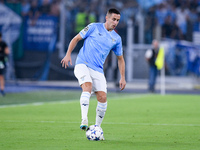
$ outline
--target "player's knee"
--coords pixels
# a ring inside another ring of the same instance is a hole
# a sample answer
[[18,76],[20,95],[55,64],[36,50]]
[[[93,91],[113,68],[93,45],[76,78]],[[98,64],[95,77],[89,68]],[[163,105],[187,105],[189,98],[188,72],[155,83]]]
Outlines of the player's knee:
[[107,100],[107,96],[105,95],[102,95],[98,96],[97,100],[102,103],[105,103]]
[[81,86],[81,87],[83,91],[87,91],[87,92],[91,93],[92,89],[92,83],[90,82],[85,82],[87,83],[83,83]]

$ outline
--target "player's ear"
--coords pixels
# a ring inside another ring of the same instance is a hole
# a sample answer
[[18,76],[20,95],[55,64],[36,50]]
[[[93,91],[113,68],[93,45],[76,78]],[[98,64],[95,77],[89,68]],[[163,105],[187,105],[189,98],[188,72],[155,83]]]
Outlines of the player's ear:
[[108,19],[108,15],[106,15],[105,19],[107,20]]

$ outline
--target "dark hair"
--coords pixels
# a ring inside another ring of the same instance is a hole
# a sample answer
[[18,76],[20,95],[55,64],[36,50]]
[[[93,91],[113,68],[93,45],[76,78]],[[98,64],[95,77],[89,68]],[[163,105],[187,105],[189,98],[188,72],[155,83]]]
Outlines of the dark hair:
[[120,13],[117,9],[113,8],[112,8],[108,10],[107,14],[110,14],[115,13],[116,14],[120,14]]
[[2,37],[2,33],[0,31],[0,39]]

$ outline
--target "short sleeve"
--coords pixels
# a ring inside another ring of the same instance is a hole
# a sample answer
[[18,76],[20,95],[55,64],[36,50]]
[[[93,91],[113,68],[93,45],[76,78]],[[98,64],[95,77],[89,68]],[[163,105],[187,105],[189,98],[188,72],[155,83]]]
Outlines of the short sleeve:
[[117,44],[116,42],[116,46],[112,49],[115,54],[115,55],[119,56],[123,55],[122,42],[121,38],[119,38]]
[[95,29],[95,25],[96,24],[92,23],[88,25],[83,29],[79,32],[79,33],[83,39],[87,38],[94,30]]

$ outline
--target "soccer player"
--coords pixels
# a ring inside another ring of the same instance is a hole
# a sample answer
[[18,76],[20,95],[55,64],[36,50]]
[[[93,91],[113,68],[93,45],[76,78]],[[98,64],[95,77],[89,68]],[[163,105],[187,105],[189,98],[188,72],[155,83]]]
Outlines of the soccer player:
[[1,91],[0,91],[2,96],[5,96],[4,88],[5,88],[4,74],[6,66],[5,63],[5,59],[6,57],[9,53],[9,49],[7,45],[3,40],[2,42],[2,35],[0,32],[0,87]]
[[89,100],[93,91],[96,95],[98,102],[96,110],[96,123],[94,124],[101,126],[105,113],[107,109],[107,85],[103,70],[103,65],[107,56],[112,49],[117,57],[118,61],[118,65],[121,76],[119,83],[120,89],[122,90],[126,87],[125,74],[125,64],[123,56],[122,46],[122,42],[121,38],[114,30],[118,24],[120,19],[120,12],[115,9],[109,9],[106,15],[106,19],[105,23],[92,23],[87,26],[83,29],[72,39],[70,43],[65,57],[61,60],[62,66],[66,68],[69,67],[69,61],[72,66],[71,54],[77,44],[80,40],[85,39],[83,47],[80,50],[76,60],[76,64],[74,69],[74,73],[82,89],[82,93],[80,99],[81,111],[82,117],[82,121],[80,127],[82,130],[86,130],[88,126],[88,117],[87,117],[89,105]]

